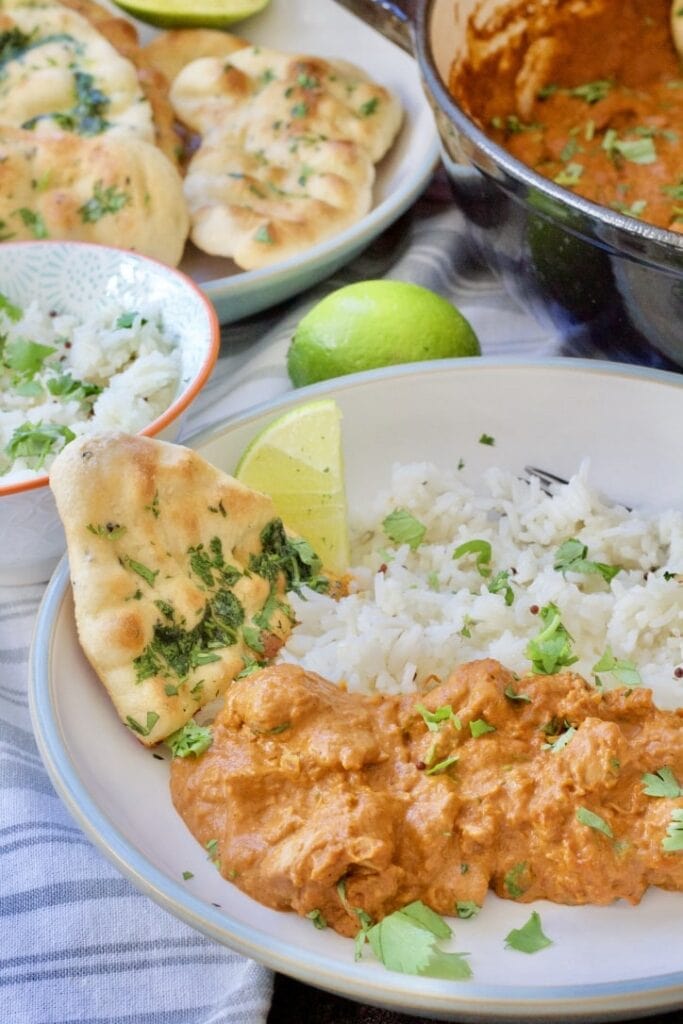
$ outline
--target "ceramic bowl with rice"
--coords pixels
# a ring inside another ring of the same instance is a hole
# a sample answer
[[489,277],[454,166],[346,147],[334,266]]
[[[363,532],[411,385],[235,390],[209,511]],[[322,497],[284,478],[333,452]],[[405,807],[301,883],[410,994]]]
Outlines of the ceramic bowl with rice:
[[0,503],[0,584],[30,583],[46,579],[64,549],[64,538],[48,483],[51,461],[75,436],[96,431],[119,430],[173,440],[178,436],[184,415],[210,374],[218,354],[219,326],[211,303],[184,274],[140,255],[110,247],[50,240],[30,242],[5,242],[0,249]]

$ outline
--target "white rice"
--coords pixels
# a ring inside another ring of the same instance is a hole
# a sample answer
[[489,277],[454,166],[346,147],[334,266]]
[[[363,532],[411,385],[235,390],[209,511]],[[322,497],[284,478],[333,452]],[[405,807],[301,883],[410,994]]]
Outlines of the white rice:
[[[573,641],[571,653],[579,659],[571,668],[593,682],[595,665],[609,647],[617,659],[635,663],[644,685],[651,686],[661,707],[683,706],[683,681],[674,674],[683,664],[683,583],[669,575],[683,573],[683,515],[675,510],[651,515],[605,503],[589,483],[587,463],[551,496],[543,493],[537,480],[527,482],[495,468],[484,475],[480,494],[463,484],[456,474],[426,463],[395,466],[390,485],[352,525],[353,592],[339,601],[307,591],[303,597],[290,596],[299,623],[281,654],[281,660],[296,662],[354,691],[411,692],[433,676],[444,679],[457,664],[489,656],[521,675],[531,670],[526,644],[544,628],[538,610],[553,601]],[[553,568],[558,547],[573,537],[588,546],[587,559],[623,567],[609,584],[597,573],[563,573]],[[381,525],[385,517],[398,508],[406,509],[428,529],[417,550],[390,542]],[[492,551],[491,574],[483,578],[472,555],[453,559],[454,549],[472,539],[489,541]],[[503,593],[491,593],[487,585],[500,570],[509,570],[514,601],[508,606]],[[600,686],[623,685],[613,674],[600,672]]]
[[[176,338],[164,325],[160,303],[145,303],[144,308],[126,310],[112,305],[104,306],[97,317],[82,322],[72,315],[52,314],[34,302],[22,310],[21,318],[9,315],[5,304],[0,304],[0,336],[4,338],[0,350],[0,484],[16,483],[45,473],[63,444],[60,437],[45,458],[14,456],[8,448],[16,431],[25,425],[67,427],[76,435],[119,429],[133,434],[144,428],[167,408],[177,393],[180,380],[180,353]],[[17,372],[7,361],[13,345],[23,340],[55,349],[44,358],[35,372]],[[89,399],[51,394],[49,384],[64,376],[102,388],[101,394]],[[130,314],[130,326],[119,326],[117,322],[123,313]]]

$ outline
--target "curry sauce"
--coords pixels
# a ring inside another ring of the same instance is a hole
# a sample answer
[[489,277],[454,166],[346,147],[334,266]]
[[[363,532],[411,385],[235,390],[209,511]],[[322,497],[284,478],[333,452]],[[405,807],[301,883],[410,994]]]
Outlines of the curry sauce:
[[197,759],[173,760],[171,782],[174,805],[200,843],[212,853],[222,874],[253,898],[275,909],[322,916],[336,931],[349,936],[359,931],[358,908],[375,921],[417,899],[444,915],[457,914],[459,906],[481,906],[490,888],[500,897],[526,902],[543,899],[565,904],[608,904],[619,897],[636,904],[650,885],[683,891],[683,797],[675,780],[683,778],[683,712],[658,711],[647,688],[600,691],[573,673],[518,678],[491,659],[458,667],[447,680],[421,695],[388,696],[351,694],[294,665],[272,666],[234,683],[214,724],[213,746]]
[[[469,58],[452,69],[450,91],[482,129],[518,159],[546,177],[588,199],[669,230],[683,231],[683,71],[670,33],[670,0],[559,0],[551,5],[536,4],[522,31],[512,29],[515,4],[507,4],[511,17],[470,27]],[[495,46],[495,38],[509,38],[505,45]]]

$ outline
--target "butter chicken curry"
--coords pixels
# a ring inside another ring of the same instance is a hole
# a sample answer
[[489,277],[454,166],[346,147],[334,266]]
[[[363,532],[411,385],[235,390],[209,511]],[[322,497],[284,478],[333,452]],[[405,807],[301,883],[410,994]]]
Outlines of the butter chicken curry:
[[586,198],[668,230],[683,232],[683,69],[672,38],[669,0],[558,0],[552,3],[498,4],[496,16],[470,19],[466,58],[454,64],[449,87],[454,96],[485,132],[535,171]]
[[573,673],[517,678],[491,659],[459,666],[447,680],[422,695],[384,696],[351,694],[296,666],[278,664],[234,682],[214,723],[212,747],[198,757],[172,761],[172,793],[175,806],[199,842],[209,850],[223,874],[246,893],[270,907],[318,917],[346,936],[359,930],[358,909],[376,920],[417,899],[446,916],[482,903],[489,888],[504,898],[527,902],[541,898],[567,904],[607,904],[620,897],[637,904],[649,885],[683,891],[683,812],[683,713],[657,710],[646,688],[599,691]]

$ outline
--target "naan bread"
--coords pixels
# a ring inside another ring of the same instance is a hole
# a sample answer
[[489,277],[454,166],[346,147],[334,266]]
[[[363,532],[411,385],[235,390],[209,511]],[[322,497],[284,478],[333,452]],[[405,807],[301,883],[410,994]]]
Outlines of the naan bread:
[[[49,479],[66,532],[78,635],[83,650],[108,691],[120,717],[142,743],[151,746],[184,725],[199,708],[222,693],[234,677],[252,663],[272,656],[291,630],[291,613],[280,597],[285,588],[281,574],[269,570],[269,528],[276,539],[278,519],[271,499],[241,485],[188,449],[141,436],[117,435],[78,438],[67,446],[53,464]],[[250,559],[265,554],[266,568]]]
[[190,29],[175,29],[161,32],[142,48],[141,53],[146,63],[162,73],[169,85],[187,64],[204,57],[227,58],[240,49],[247,47],[249,43],[241,38],[224,31],[210,29],[192,28]]
[[135,28],[131,23],[115,16],[91,0],[3,0],[1,26],[3,31],[16,33],[17,53],[3,63],[0,89],[0,123],[16,127],[29,127],[37,134],[66,131],[89,136],[108,134],[149,142],[160,146],[171,160],[176,160],[179,140],[173,126],[174,114],[167,97],[165,80],[142,58]]
[[237,50],[228,60],[206,57],[188,64],[175,78],[169,95],[180,121],[201,135],[201,144],[189,164],[184,187],[192,222],[192,240],[201,248],[215,255],[232,257],[242,268],[251,269],[267,265],[304,250],[361,218],[371,208],[374,164],[384,156],[400,128],[402,113],[399,103],[388,90],[370,80],[361,70],[344,61],[292,55],[256,45]]
[[0,125],[0,234],[6,239],[58,238],[121,245],[172,265],[180,262],[189,228],[189,220],[179,172],[157,147],[139,139],[104,136],[85,137],[77,134],[46,135]]

